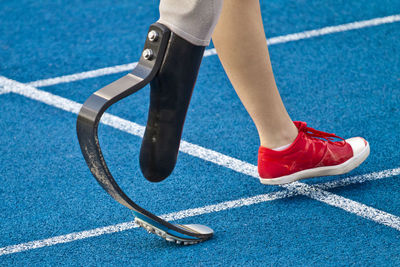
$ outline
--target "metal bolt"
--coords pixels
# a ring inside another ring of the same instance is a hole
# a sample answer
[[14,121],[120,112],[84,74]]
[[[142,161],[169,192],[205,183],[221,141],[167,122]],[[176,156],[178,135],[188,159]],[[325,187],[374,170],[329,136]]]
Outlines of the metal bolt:
[[148,35],[148,39],[152,42],[157,41],[159,36],[158,37],[158,33],[154,30],[153,30],[149,32]]
[[143,52],[142,56],[147,60],[151,60],[153,58],[154,54],[152,50],[150,49],[145,49]]

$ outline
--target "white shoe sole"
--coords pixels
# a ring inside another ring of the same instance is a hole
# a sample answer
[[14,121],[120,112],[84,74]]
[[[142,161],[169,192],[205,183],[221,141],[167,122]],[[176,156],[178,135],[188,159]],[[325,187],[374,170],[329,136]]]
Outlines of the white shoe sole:
[[345,162],[341,164],[332,166],[321,167],[300,171],[289,175],[276,178],[272,178],[268,179],[260,178],[260,183],[268,185],[279,185],[294,182],[298,180],[315,177],[324,176],[340,175],[349,172],[359,166],[369,155],[370,151],[370,147],[368,141],[366,146],[359,154],[355,155],[351,158]]

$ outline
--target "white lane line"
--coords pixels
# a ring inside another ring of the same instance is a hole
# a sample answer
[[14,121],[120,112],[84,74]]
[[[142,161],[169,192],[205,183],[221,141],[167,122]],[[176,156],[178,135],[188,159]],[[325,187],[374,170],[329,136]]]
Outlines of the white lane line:
[[131,70],[136,66],[137,62],[132,63],[103,68],[95,70],[89,71],[68,75],[52,78],[40,80],[28,83],[26,84],[36,87],[42,87],[54,85],[62,83],[67,83],[85,79],[97,77],[107,75],[118,73]]
[[99,228],[97,228],[85,231],[71,233],[69,234],[57,236],[50,238],[23,243],[15,245],[12,245],[0,248],[0,256],[10,254],[18,253],[24,251],[36,249],[44,247],[51,246],[58,244],[66,243],[97,236],[123,231],[134,228],[139,227],[133,222],[128,222]]
[[[320,188],[302,183],[298,182],[287,185],[280,186],[287,189],[290,191],[294,191],[300,194],[341,209],[354,214],[373,221],[393,228],[400,231],[400,217],[391,214],[368,206],[363,204],[323,190],[322,188],[330,188],[347,185],[353,183],[359,183],[389,177],[400,174],[400,168],[388,170],[378,173],[372,173],[368,175],[361,176],[344,179],[343,182],[339,181],[332,182],[320,185]],[[181,151],[202,159],[247,175],[259,178],[257,166],[251,164],[225,155],[218,152],[185,142],[184,141]]]
[[19,94],[26,97],[46,104],[63,110],[69,112],[77,114],[80,110],[81,104],[70,100],[35,88],[31,86],[26,85],[4,77],[5,76],[0,76],[0,86],[3,86],[7,90],[14,93]]
[[349,185],[363,183],[369,181],[377,180],[381,179],[400,175],[400,168],[393,168],[395,169],[391,169],[378,172],[374,172],[369,174],[355,176],[346,178],[339,180],[324,183],[315,185],[313,186],[321,189],[326,190],[338,187],[343,187]]
[[[78,114],[82,104],[76,102],[50,93],[22,83],[0,76],[0,85],[14,93],[19,94],[26,97],[66,111]],[[248,163],[225,155],[221,153],[184,141],[181,141],[180,151],[207,161],[229,168],[238,172],[258,178],[257,166]],[[105,113],[101,119],[101,123],[136,136],[142,137],[144,133],[145,127],[143,126],[107,113]]]
[[323,190],[306,184],[296,182],[289,185],[283,186],[291,191],[294,191],[300,194],[322,202],[327,204],[344,210],[362,217],[390,227],[400,231],[400,217],[391,214],[368,206],[364,204],[343,197]]
[[217,55],[216,49],[214,48],[210,49],[205,50],[204,55],[202,56],[206,57],[214,55]]
[[[326,27],[297,33],[274,37],[267,39],[267,43],[270,45],[274,45],[316,37],[336,33],[359,29],[369,27],[398,22],[400,21],[400,14],[390,16],[371,19],[333,26]],[[133,69],[137,62],[110,67],[63,76],[34,81],[27,84],[36,87],[42,87],[54,85],[62,83],[67,83],[80,80],[97,77],[105,75],[119,73]],[[217,54],[215,49],[209,49],[204,52],[204,57],[212,56]]]
[[0,87],[0,95],[9,93],[9,90],[4,89],[6,88]]
[[[390,214],[340,196],[331,193],[315,187],[297,182],[293,184],[282,186],[299,194],[305,195],[322,202],[345,210],[349,212],[391,227],[400,231],[400,218]],[[81,104],[59,96],[40,90],[28,85],[23,84],[7,78],[0,76],[0,85],[14,93],[42,102],[69,112],[78,113]],[[208,149],[183,141],[180,150],[191,155],[214,163],[244,174],[258,178],[257,166],[251,164],[222,154],[218,152]],[[108,114],[102,122],[108,125],[135,135],[141,136],[145,127],[117,117],[113,115]],[[393,171],[394,174],[398,172]]]
[[[92,230],[77,232],[45,239],[28,242],[15,245],[12,245],[0,248],[0,256],[50,246],[58,244],[66,243],[107,234],[123,231],[139,227],[132,221],[114,225],[92,229]],[[202,215],[245,206],[248,206],[264,202],[290,197],[296,195],[296,193],[285,190],[283,191],[275,192],[267,194],[263,194],[252,197],[237,199],[239,200],[228,201],[217,204],[191,209],[171,213],[159,216],[168,221],[172,221],[190,217]]]
[[258,179],[259,177],[258,173],[257,166],[251,164],[229,156],[223,154],[201,146],[184,141],[181,140],[180,151],[190,155],[213,163],[230,169],[235,171]]
[[[8,246],[0,248],[0,256],[49,246],[66,243],[88,238],[129,230],[138,227],[133,221],[107,226],[79,232],[72,233],[55,237]],[[276,200],[295,196],[299,194],[296,190],[290,191],[284,190],[282,191],[259,195],[252,197],[223,202],[218,204],[176,212],[160,216],[167,221],[172,221],[205,214],[252,205],[264,202]],[[314,187],[321,188],[331,188],[359,183],[396,176],[400,174],[400,168],[351,177],[342,180],[313,185]],[[391,222],[398,220],[390,215],[385,214],[388,218],[392,218]],[[376,214],[380,214],[381,211],[375,211]],[[351,208],[355,205],[347,205]],[[345,185],[341,181],[346,181]],[[346,199],[341,201],[346,203]]]
[[296,33],[283,36],[275,37],[268,39],[270,45],[277,44],[306,39],[325,35],[342,32],[380,25],[394,23],[400,21],[400,14],[394,15],[355,22],[333,26],[330,26],[318,29]]

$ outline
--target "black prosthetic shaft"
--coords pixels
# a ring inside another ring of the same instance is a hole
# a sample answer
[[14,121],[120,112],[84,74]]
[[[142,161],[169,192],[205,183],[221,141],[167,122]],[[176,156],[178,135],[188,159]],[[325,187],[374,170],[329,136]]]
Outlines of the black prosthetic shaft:
[[171,36],[164,59],[159,72],[151,82],[150,105],[147,124],[140,152],[140,166],[144,176],[150,181],[155,182],[159,182],[169,176],[175,167],[184,123],[193,90],[203,55],[205,47],[192,44],[171,32]]
[[[116,182],[109,169],[103,156],[98,137],[98,126],[102,116],[111,105],[140,90],[156,77],[160,70],[163,78],[157,78],[155,88],[165,90],[166,86],[159,87],[159,83],[169,75],[166,70],[171,70],[171,62],[167,60],[167,65],[162,67],[168,47],[176,47],[168,43],[176,43],[176,41],[170,41],[171,33],[169,29],[163,25],[156,23],[151,25],[141,58],[132,72],[99,90],[90,96],[83,105],[79,113],[77,121],[77,133],[82,153],[92,174],[103,188],[118,202],[132,210],[135,217],[135,222],[146,229],[170,241],[186,244],[193,244],[212,238],[213,230],[203,225],[192,224],[182,225],[175,225],[170,223],[142,208],[126,195]],[[157,94],[152,97],[153,103],[151,107],[157,107],[172,109],[179,107],[176,113],[181,115],[172,118],[179,118],[179,122],[171,119],[174,124],[166,130],[173,138],[178,147],[180,137],[175,136],[172,129],[177,125],[181,127],[176,131],[181,132],[186,111],[201,57],[196,56],[194,62],[197,67],[187,68],[194,70],[195,74],[190,76],[193,81],[187,92],[178,85],[179,90],[171,90],[177,95],[180,105],[158,105],[158,103],[174,103],[167,97],[167,101],[163,101],[164,93],[160,102]],[[149,117],[154,119],[150,125],[160,133],[165,132],[164,121],[167,121],[164,115],[160,116],[162,109],[155,113],[151,112]],[[192,52],[189,48],[186,52],[172,49],[177,55],[177,61],[180,53],[190,56]],[[153,149],[145,141],[144,150]],[[181,66],[176,69],[186,75]],[[163,123],[157,124],[160,117]],[[181,79],[187,84],[186,78]],[[186,92],[183,98],[181,92]],[[170,139],[160,139],[164,142]],[[148,166],[145,161],[145,171]],[[158,124],[164,126],[158,128]],[[182,49],[186,47],[181,45]]]

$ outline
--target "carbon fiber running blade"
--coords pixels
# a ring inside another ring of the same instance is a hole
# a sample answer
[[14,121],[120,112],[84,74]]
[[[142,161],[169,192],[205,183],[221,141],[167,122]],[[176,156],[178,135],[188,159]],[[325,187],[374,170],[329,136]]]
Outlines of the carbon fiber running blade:
[[103,189],[117,201],[132,210],[139,225],[155,230],[151,231],[169,240],[176,240],[177,243],[189,244],[196,243],[209,239],[213,234],[212,230],[205,226],[185,226],[175,225],[168,222],[142,208],[131,200],[122,190],[116,182],[109,170],[103,156],[98,139],[98,125],[101,118],[104,113],[111,105],[141,89],[153,79],[161,66],[164,55],[167,48],[170,35],[169,29],[162,24],[156,23],[149,28],[149,33],[156,34],[157,38],[148,38],[145,43],[144,52],[138,64],[132,72],[101,89],[90,96],[83,105],[78,115],[77,124],[77,134],[82,153],[91,172]]

